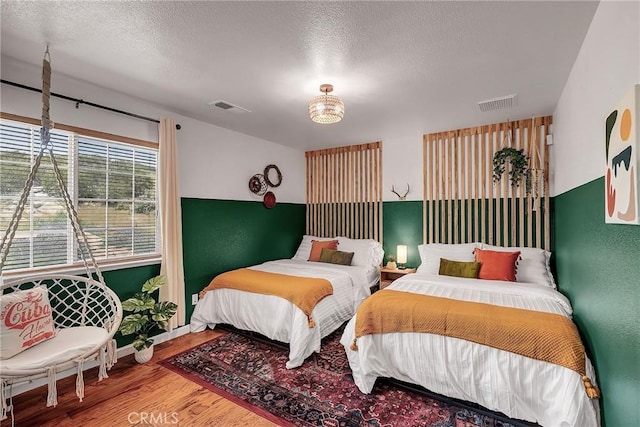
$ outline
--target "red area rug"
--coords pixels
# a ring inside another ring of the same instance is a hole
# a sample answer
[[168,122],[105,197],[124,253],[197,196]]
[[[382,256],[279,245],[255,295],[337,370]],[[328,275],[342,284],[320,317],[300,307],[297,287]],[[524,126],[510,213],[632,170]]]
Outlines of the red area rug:
[[289,350],[279,346],[234,333],[220,337],[163,361],[162,365],[268,419],[280,425],[353,427],[360,426],[372,427],[376,426],[489,427],[510,427],[510,424],[476,412],[430,398],[421,393],[403,388],[385,381],[378,381],[372,393],[367,395],[360,392],[353,381],[344,349],[339,343],[340,330],[323,340],[321,353],[310,356],[301,367],[291,370],[285,368]]

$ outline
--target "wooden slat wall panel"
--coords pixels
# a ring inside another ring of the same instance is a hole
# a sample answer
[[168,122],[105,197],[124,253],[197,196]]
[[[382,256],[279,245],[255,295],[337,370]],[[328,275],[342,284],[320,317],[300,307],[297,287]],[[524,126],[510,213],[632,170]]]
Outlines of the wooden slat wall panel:
[[548,218],[550,211],[549,186],[549,147],[546,143],[546,135],[550,133],[549,130],[552,120],[551,115],[544,118],[544,132],[540,133],[543,135],[541,144],[543,152],[542,156],[544,175],[541,179],[542,180],[544,199],[544,210],[547,220],[545,223],[545,234],[544,247],[548,249],[550,248],[551,244],[550,242],[551,238],[549,230]]
[[[550,225],[548,172],[549,162],[549,151],[546,140],[552,120],[552,116],[548,116],[505,123],[499,123],[471,128],[427,134],[423,136],[424,188],[423,216],[424,224],[423,239],[425,243],[460,243],[478,241],[504,246],[523,246],[550,249]],[[522,149],[531,157],[535,149],[539,160],[539,167],[543,169],[538,182],[539,193],[536,199],[526,193],[524,179],[519,187],[512,187],[508,178],[509,164],[500,182],[493,185],[493,154],[506,146]]]
[[382,242],[382,150],[381,142],[365,144],[306,152],[306,233],[322,237],[346,236],[352,238],[370,238]]

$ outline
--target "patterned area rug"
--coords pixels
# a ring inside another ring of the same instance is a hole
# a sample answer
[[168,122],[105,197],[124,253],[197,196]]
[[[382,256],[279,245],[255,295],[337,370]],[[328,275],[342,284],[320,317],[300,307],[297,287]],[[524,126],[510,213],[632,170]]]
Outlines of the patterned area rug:
[[161,364],[260,415],[280,425],[348,427],[364,426],[371,427],[379,426],[486,427],[511,427],[512,425],[479,413],[430,398],[421,393],[403,388],[385,381],[378,381],[372,393],[367,395],[360,392],[354,383],[344,350],[339,342],[341,331],[339,330],[323,340],[321,353],[310,356],[301,367],[291,370],[285,368],[289,350],[279,346],[234,333],[230,333],[165,360]]

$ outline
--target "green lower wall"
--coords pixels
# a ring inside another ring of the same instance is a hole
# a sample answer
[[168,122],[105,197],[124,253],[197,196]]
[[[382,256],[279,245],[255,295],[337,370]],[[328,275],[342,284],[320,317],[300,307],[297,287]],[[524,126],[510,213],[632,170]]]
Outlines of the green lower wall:
[[[135,292],[139,291],[146,280],[159,274],[160,270],[160,264],[152,265],[125,269],[108,271],[103,272],[103,276],[107,285],[117,294],[121,301],[123,301],[133,296]],[[122,336],[118,332],[115,337],[119,347],[129,344],[133,341],[135,335]]]
[[[383,244],[385,255],[396,254],[396,246],[400,244],[408,244],[408,267],[417,267],[420,263],[417,246],[423,243],[423,201],[399,201],[395,202],[383,202]],[[466,201],[459,201],[457,207],[458,216],[456,228],[461,229],[462,222],[466,220],[466,227],[475,233],[475,211],[471,210],[471,215],[468,214]],[[496,242],[502,240],[504,227],[501,222],[498,227],[494,227],[492,238]],[[447,222],[449,205],[445,203],[443,212],[440,216],[444,222],[443,229],[449,229]],[[503,203],[499,200],[493,202],[493,209],[497,212],[503,212]],[[489,203],[487,200],[484,205],[486,209],[485,229],[489,226]],[[507,207],[507,218],[511,218],[511,201]],[[438,239],[442,242],[447,243],[447,236],[441,234]],[[554,202],[551,198],[550,203],[550,210],[553,216]],[[511,236],[507,235],[504,239],[511,245]],[[535,236],[533,241],[525,245],[536,246]],[[516,235],[518,238],[519,223],[516,223]],[[436,224],[436,230],[440,229],[441,224]],[[545,238],[543,229],[541,240]],[[553,249],[553,236],[550,236]],[[515,217],[520,218],[518,212]],[[535,229],[535,218],[533,218],[534,224]],[[509,227],[513,226],[510,221]],[[553,224],[553,217],[551,222]]]
[[383,248],[385,252],[385,264],[388,255],[397,253],[397,245],[403,244],[408,246],[407,266],[415,268],[420,264],[420,260],[417,248],[423,241],[423,201],[400,201],[398,202],[383,202]]
[[[182,198],[184,264],[185,280],[186,324],[192,315],[191,294],[197,293],[208,284],[213,277],[222,272],[274,259],[291,258],[299,244],[305,228],[305,205],[280,203],[272,209],[266,209],[261,202],[194,199]],[[139,290],[144,282],[160,273],[160,264],[102,272],[106,283],[123,301],[132,296]],[[129,344],[133,341],[134,335],[124,337],[117,333],[116,338],[119,347]]]
[[[602,389],[603,421],[606,426],[640,426],[640,331],[640,226],[604,225],[603,178],[560,195],[553,200],[553,239],[559,289],[570,298],[574,308],[574,318],[580,330],[597,369],[598,381]],[[202,289],[215,275],[228,270],[274,259],[292,257],[305,229],[305,204],[278,204],[270,211],[258,202],[193,199],[185,198],[182,203],[185,281],[186,285],[187,323],[192,313],[191,295]],[[395,254],[397,244],[408,245],[408,267],[419,266],[418,245],[422,243],[422,201],[403,201],[383,203],[384,250],[386,254]],[[132,295],[146,279],[159,273],[159,265],[103,273],[107,282],[123,300]],[[120,346],[130,342],[119,338]]]
[[282,258],[292,258],[305,231],[305,204],[278,203],[273,209],[266,209],[261,202],[182,198],[183,240],[184,264],[187,312],[187,323],[192,315],[191,295],[200,291],[209,283],[214,276],[225,271]]
[[621,426],[640,426],[640,226],[604,224],[604,177],[555,197],[555,251],[559,290],[569,297],[574,308],[574,319],[590,350],[602,393],[603,424],[610,427]]

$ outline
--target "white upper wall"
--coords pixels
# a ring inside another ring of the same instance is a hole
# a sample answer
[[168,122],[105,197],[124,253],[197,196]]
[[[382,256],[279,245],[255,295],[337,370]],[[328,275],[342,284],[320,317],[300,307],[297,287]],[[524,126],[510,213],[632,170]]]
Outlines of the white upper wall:
[[393,185],[395,190],[402,195],[407,191],[407,184],[410,190],[406,198],[408,200],[423,200],[423,134],[417,129],[412,133],[406,132],[388,136],[383,142],[383,200],[388,201],[398,201],[398,197],[390,191]]
[[277,202],[305,203],[305,159],[304,152],[188,118],[182,118],[180,122],[183,127],[179,132],[181,179],[181,196],[188,197],[210,199],[245,200],[261,201],[263,196],[257,196],[249,191],[248,181],[254,174],[263,173],[265,167],[270,164],[276,164],[282,173],[282,184],[276,188],[269,189],[276,195]]
[[[629,88],[640,81],[640,4],[636,2],[601,2],[554,113],[554,144],[551,148],[551,195],[557,195],[601,176],[604,172],[603,125],[605,116]],[[178,131],[181,197],[239,200],[261,200],[248,191],[248,180],[254,173],[261,173],[267,164],[276,163],[283,173],[283,185],[273,190],[279,202],[305,203],[305,164],[303,152],[264,140],[235,132],[169,112],[141,100],[88,83],[68,78],[55,73],[55,58],[53,58],[53,91],[154,118],[171,116],[184,127]],[[422,137],[424,133],[439,131],[444,129],[425,129],[425,123],[413,123],[370,140],[363,140],[358,143],[383,141],[383,197],[386,202],[398,199],[390,190],[393,184],[400,193],[405,191],[408,183],[411,188],[407,200],[422,200]],[[155,124],[84,106],[76,109],[74,103],[53,98],[52,119],[61,123],[157,142],[157,128]],[[33,117],[40,116],[40,94],[4,85],[0,85],[0,109],[6,112]],[[3,57],[1,65],[2,78],[40,88],[40,69]]]
[[606,117],[617,103],[634,84],[640,83],[640,2],[618,2],[602,1],[599,6],[554,113],[552,159],[551,194],[555,196],[591,181],[604,175],[605,165],[604,142],[604,125]]
[[[181,197],[210,199],[249,200],[258,201],[262,198],[254,195],[248,189],[249,178],[256,173],[261,173],[268,164],[278,164],[283,176],[282,185],[272,190],[275,194],[278,202],[304,203],[305,169],[304,152],[182,116],[162,109],[138,99],[85,82],[72,79],[55,73],[55,58],[52,58],[52,92],[61,94],[152,118],[173,117],[183,128],[177,132],[180,188]],[[51,117],[54,122],[155,142],[159,141],[157,124],[83,105],[76,109],[73,102],[51,97]],[[3,84],[0,87],[0,108],[2,112],[37,118],[41,116],[41,94]],[[9,58],[1,57],[1,79],[41,88],[41,69]]]

